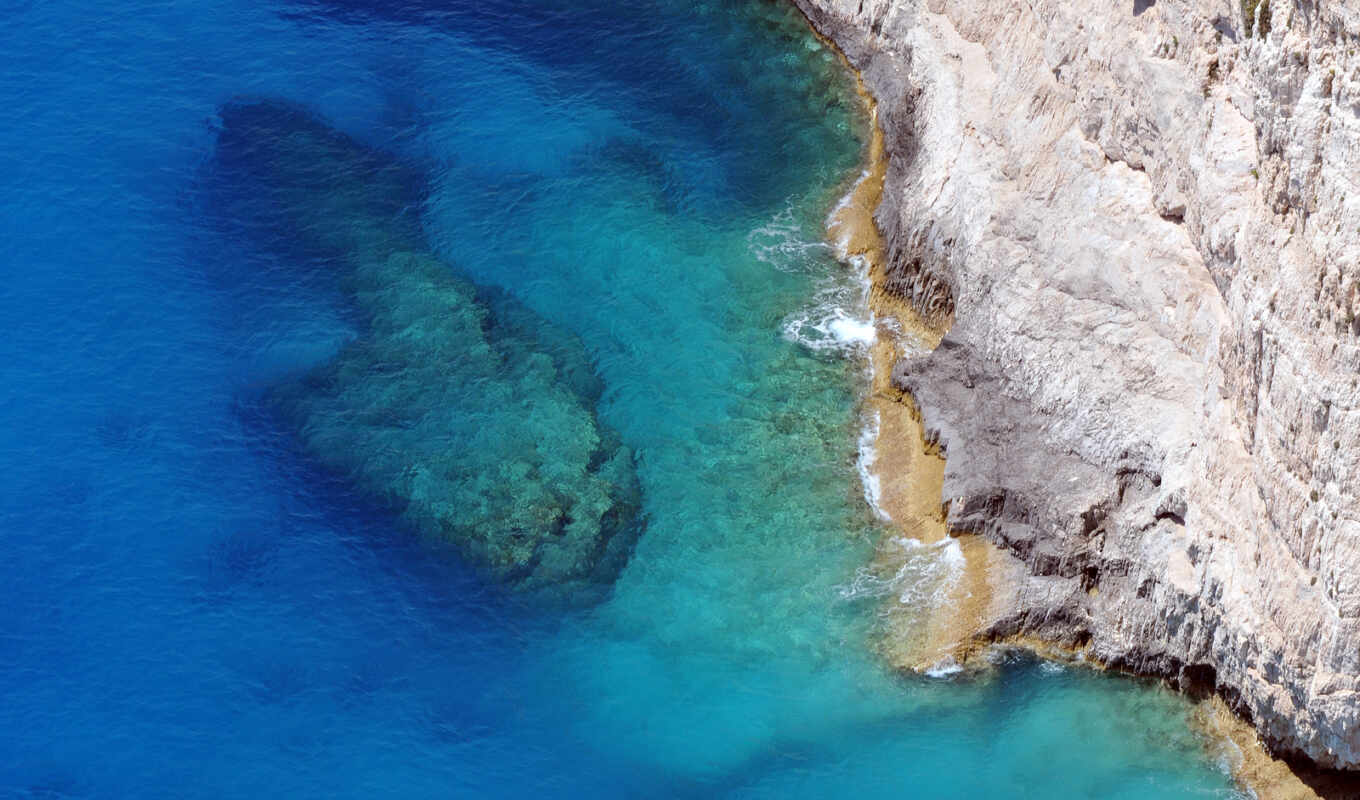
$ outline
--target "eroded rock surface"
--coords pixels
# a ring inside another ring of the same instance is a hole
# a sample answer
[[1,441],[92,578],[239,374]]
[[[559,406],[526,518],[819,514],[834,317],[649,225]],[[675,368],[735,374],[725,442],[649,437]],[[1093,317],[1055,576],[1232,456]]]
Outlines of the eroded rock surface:
[[944,492],[953,528],[987,537],[1022,565],[1021,578],[994,590],[980,636],[1037,635],[1080,647],[1104,662],[1218,691],[1281,752],[1302,754],[1324,766],[1360,769],[1360,286],[1360,6],[1335,2],[1137,0],[1115,3],[997,0],[796,0],[818,29],[842,47],[876,98],[890,161],[878,221],[887,241],[887,287],[952,328],[933,354],[898,362],[893,379],[912,392],[948,456]]

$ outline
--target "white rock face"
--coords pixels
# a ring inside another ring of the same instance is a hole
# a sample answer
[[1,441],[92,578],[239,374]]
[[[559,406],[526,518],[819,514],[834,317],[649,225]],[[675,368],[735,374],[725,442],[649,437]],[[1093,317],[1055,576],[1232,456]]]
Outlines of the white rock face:
[[995,593],[986,635],[1031,633],[1082,646],[1111,664],[1219,691],[1280,750],[1301,753],[1323,766],[1360,769],[1360,142],[1360,2],[1263,0],[1249,22],[1235,0],[797,0],[814,24],[844,49],[877,99],[891,162],[878,222],[889,242],[888,287],[935,316],[953,315],[953,326],[934,354],[898,364],[893,377],[912,392],[949,454],[945,490],[954,527],[984,535],[1025,565],[1026,578]]

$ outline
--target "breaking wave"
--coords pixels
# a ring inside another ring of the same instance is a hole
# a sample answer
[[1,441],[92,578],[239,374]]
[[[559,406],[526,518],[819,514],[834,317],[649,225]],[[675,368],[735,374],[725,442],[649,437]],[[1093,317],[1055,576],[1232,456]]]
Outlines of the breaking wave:
[[948,538],[929,544],[907,537],[895,537],[887,544],[892,550],[884,561],[897,564],[895,571],[886,575],[884,569],[871,566],[861,567],[850,583],[840,588],[840,598],[851,601],[895,596],[901,605],[937,607],[948,599],[964,570],[965,558],[956,539]]

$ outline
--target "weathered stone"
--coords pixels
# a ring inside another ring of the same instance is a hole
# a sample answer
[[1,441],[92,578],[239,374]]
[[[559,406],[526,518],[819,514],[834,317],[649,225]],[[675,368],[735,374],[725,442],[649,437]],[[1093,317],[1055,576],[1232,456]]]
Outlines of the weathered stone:
[[1360,769],[1360,271],[1360,6],[1336,2],[1261,1],[1248,21],[1239,2],[1195,0],[1119,3],[999,0],[796,0],[818,29],[841,46],[877,100],[890,164],[877,220],[887,241],[887,284],[926,316],[953,315],[953,326],[933,354],[899,365],[894,377],[919,403],[926,425],[948,451],[944,490],[952,524],[985,535],[1025,565],[1026,578],[992,592],[989,635],[1033,634],[1085,646],[1105,663],[1216,690],[1281,751],[1303,754],[1320,765]]

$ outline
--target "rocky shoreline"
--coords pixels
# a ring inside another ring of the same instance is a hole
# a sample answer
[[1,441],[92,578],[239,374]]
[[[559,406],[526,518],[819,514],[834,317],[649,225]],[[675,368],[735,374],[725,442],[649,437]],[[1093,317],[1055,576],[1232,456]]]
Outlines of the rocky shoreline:
[[964,0],[796,0],[816,29],[843,50],[876,101],[885,154],[875,306],[897,303],[944,336],[930,352],[892,354],[890,376],[874,395],[910,394],[928,439],[948,456],[942,472],[943,525],[963,543],[984,542],[988,591],[961,624],[958,646],[1033,636],[1114,668],[1163,677],[1189,692],[1218,695],[1276,754],[1327,769],[1360,770],[1360,391],[1359,317],[1360,193],[1350,189],[1360,149],[1360,11],[1331,5],[1139,0],[1128,6]]

